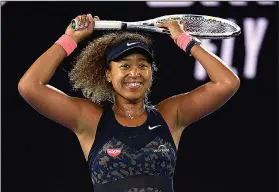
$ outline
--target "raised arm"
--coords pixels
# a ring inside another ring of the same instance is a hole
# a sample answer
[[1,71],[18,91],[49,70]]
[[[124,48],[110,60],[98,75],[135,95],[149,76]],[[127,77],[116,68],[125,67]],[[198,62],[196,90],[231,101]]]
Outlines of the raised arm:
[[[89,103],[88,101],[82,99],[70,97],[61,91],[49,85],[48,84],[53,75],[60,64],[67,55],[66,49],[63,48],[60,43],[55,43],[36,60],[27,71],[20,80],[18,84],[18,90],[21,95],[33,108],[43,115],[71,129],[75,132],[81,131],[80,129],[80,121],[82,121],[87,110],[92,110],[92,113],[100,114],[100,109],[97,105],[91,104],[92,108],[88,109]],[[94,19],[88,15],[89,16],[79,16],[81,19],[81,23],[85,23],[89,24],[88,28],[83,30],[75,31],[72,30],[70,24],[67,28],[65,34],[68,35],[64,37],[69,39],[65,42],[75,45],[92,34],[94,26]]]
[[[197,59],[206,71],[211,81],[203,85],[190,92],[172,97],[166,100],[159,104],[159,107],[163,112],[172,125],[179,129],[182,129],[193,122],[213,112],[219,108],[227,101],[231,98],[238,89],[240,85],[240,81],[238,77],[226,66],[222,60],[212,53],[211,53],[201,46],[199,45],[194,45],[190,50],[192,56]],[[176,21],[169,21],[159,27],[165,27],[169,29],[171,33],[171,37],[176,41],[179,36],[186,32],[181,29]],[[168,110],[171,113],[167,113]]]

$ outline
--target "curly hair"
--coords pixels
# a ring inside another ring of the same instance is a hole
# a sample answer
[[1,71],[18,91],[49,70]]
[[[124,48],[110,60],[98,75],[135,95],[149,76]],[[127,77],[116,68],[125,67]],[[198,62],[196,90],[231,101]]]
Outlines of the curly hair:
[[[111,83],[108,83],[106,77],[105,55],[106,47],[116,45],[122,41],[129,40],[137,40],[142,42],[149,46],[153,45],[150,37],[139,33],[137,33],[118,31],[119,32],[109,33],[104,35],[94,40],[87,45],[77,57],[72,70],[68,73],[71,85],[72,85],[73,89],[80,89],[85,97],[89,99],[93,102],[99,104],[104,101],[108,101],[113,102],[114,98],[114,91]],[[152,66],[152,72],[158,70],[153,61]]]

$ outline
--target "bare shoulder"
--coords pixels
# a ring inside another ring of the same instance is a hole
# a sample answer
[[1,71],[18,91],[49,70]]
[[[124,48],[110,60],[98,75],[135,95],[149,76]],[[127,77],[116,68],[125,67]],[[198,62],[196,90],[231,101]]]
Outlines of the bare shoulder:
[[162,116],[168,125],[170,129],[174,131],[176,129],[177,123],[177,118],[176,120],[177,112],[178,100],[177,96],[172,96],[162,101],[155,106],[158,111]]
[[[188,104],[184,106],[185,111],[184,109],[185,114],[189,114],[191,112],[189,107],[188,107],[192,101],[190,92],[186,92],[188,93],[179,94],[179,95],[172,96],[164,100],[158,104],[157,103],[156,107],[163,117],[167,123],[171,125],[174,129],[179,129],[181,128],[179,116],[179,108],[180,108],[182,104],[182,100],[185,104],[186,100]],[[188,125],[187,123],[182,126],[185,127]],[[190,110],[185,110],[188,108]]]

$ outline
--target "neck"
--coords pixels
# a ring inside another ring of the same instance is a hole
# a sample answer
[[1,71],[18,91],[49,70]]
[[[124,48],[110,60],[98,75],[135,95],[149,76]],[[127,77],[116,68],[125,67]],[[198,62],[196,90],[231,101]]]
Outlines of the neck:
[[136,113],[144,108],[144,102],[136,103],[128,103],[122,104],[124,103],[116,103],[118,102],[114,103],[114,106],[121,110],[122,111],[126,113],[128,113],[132,115]]
[[[144,99],[136,101],[132,101],[121,99],[117,98],[119,99],[116,99],[114,104],[114,108],[118,109],[119,114],[121,113],[122,115],[129,116],[129,115],[134,116],[134,115],[136,116],[142,114],[144,111],[145,104],[144,103]],[[130,118],[132,119],[131,116]],[[116,109],[115,111],[117,111]],[[138,113],[140,114],[137,114]]]

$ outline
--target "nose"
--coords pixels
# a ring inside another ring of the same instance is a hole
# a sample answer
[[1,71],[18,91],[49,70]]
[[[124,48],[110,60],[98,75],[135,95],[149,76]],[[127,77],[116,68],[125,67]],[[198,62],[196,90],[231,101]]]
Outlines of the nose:
[[130,71],[129,75],[132,77],[136,77],[140,76],[140,71],[137,66],[133,66],[131,70]]

